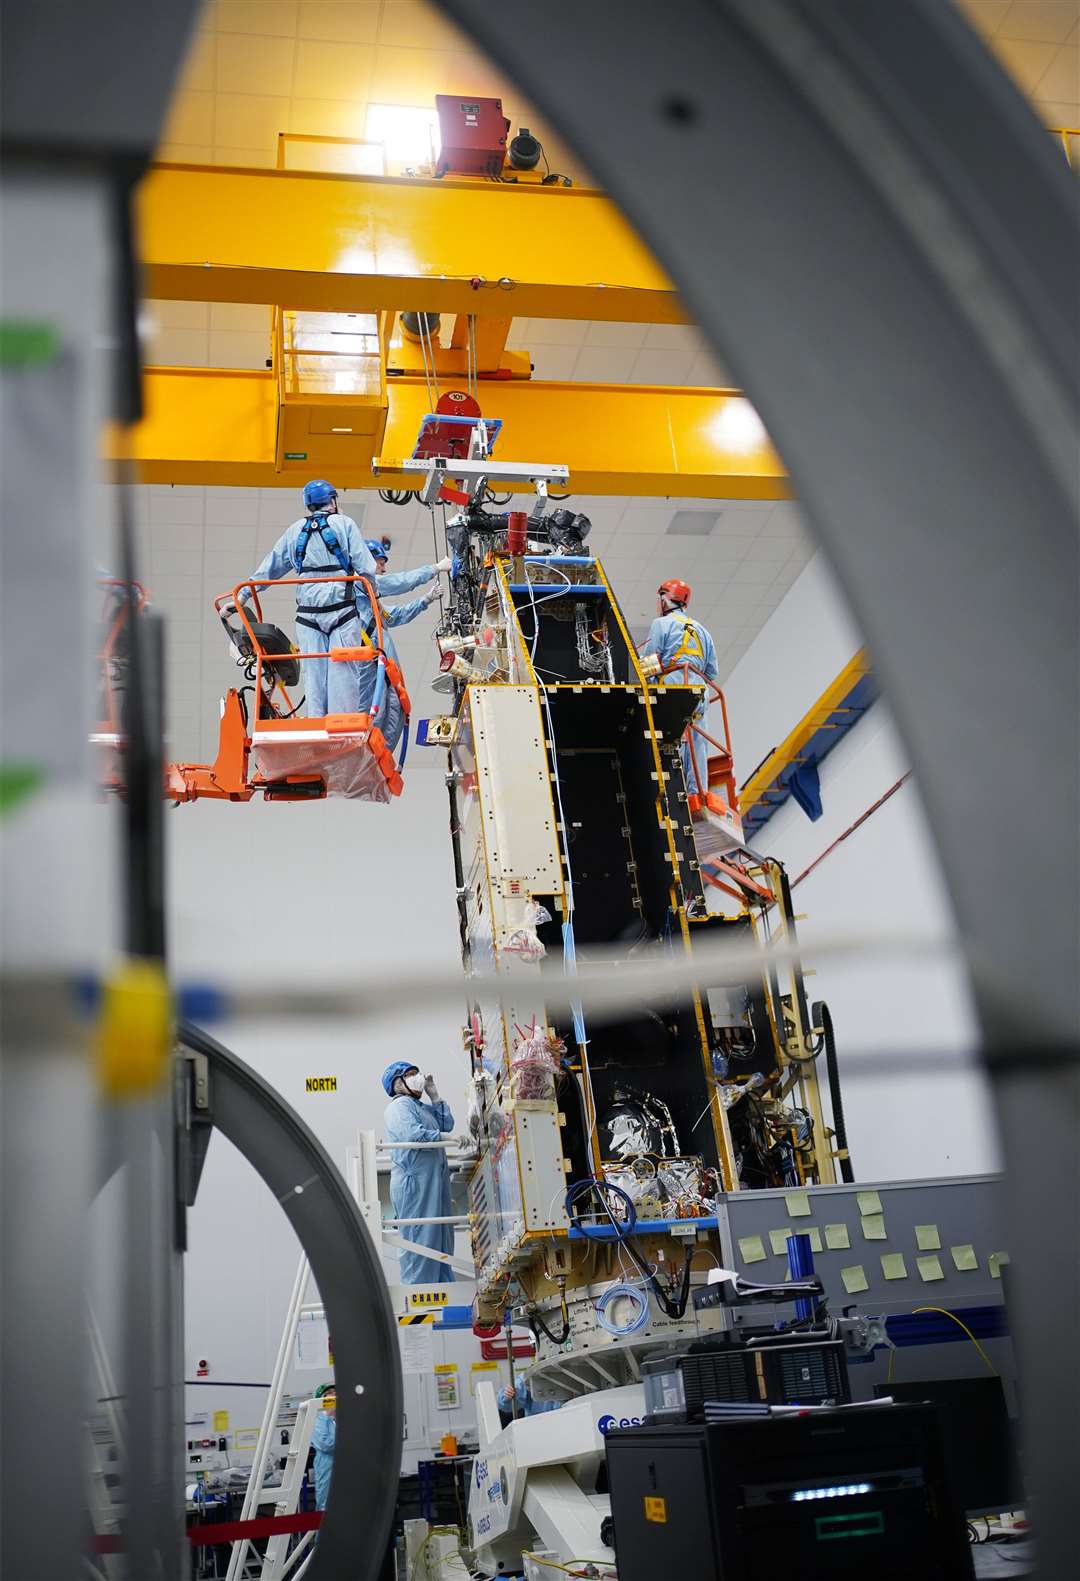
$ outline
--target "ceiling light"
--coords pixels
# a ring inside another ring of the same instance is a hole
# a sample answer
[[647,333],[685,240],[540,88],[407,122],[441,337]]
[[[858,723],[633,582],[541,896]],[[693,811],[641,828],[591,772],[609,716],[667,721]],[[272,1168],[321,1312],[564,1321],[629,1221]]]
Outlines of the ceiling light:
[[763,423],[749,401],[740,396],[726,400],[721,411],[711,423],[709,428],[710,436],[719,449],[740,454],[748,454],[768,444],[768,437]]
[[718,511],[679,510],[674,515],[666,531],[668,535],[679,536],[708,536],[719,521],[722,513]]
[[434,108],[371,104],[368,108],[366,123],[366,137],[368,141],[381,144],[385,149],[388,162],[405,166],[435,163],[441,148],[438,118]]

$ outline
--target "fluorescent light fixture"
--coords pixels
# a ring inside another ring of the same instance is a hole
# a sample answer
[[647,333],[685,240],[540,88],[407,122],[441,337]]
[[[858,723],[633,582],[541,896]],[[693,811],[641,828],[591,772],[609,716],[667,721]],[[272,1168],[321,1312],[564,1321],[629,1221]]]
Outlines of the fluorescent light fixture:
[[434,163],[441,149],[438,117],[434,108],[373,104],[368,107],[365,133],[367,141],[381,144],[385,150],[388,162],[405,166]]
[[719,521],[722,513],[716,510],[679,510],[674,515],[667,529],[667,534],[675,536],[708,536]]
[[738,454],[749,454],[768,444],[768,437],[763,423],[750,402],[741,397],[734,397],[726,401],[721,411],[709,426],[710,436],[719,449]]

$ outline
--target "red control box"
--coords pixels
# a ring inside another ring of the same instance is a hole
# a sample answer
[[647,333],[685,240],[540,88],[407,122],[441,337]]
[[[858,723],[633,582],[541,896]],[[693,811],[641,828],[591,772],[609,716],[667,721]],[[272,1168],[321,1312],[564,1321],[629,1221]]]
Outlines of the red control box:
[[498,174],[503,167],[510,122],[503,114],[501,99],[445,95],[440,93],[435,100],[440,126],[441,150],[435,170],[441,176],[449,172],[476,175]]

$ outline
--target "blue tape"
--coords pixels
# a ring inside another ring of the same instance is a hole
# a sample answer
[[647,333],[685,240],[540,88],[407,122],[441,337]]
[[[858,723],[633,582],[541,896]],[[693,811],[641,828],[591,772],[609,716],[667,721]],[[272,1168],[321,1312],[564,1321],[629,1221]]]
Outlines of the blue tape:
[[[679,1218],[671,1219],[637,1220],[634,1230],[634,1234],[647,1233],[663,1233],[669,1231],[673,1226],[682,1227],[693,1225],[695,1230],[714,1230],[718,1228],[718,1220],[714,1215],[692,1219]],[[614,1240],[620,1238],[611,1225],[599,1221],[590,1225],[587,1231],[571,1226],[568,1231],[569,1239]]]

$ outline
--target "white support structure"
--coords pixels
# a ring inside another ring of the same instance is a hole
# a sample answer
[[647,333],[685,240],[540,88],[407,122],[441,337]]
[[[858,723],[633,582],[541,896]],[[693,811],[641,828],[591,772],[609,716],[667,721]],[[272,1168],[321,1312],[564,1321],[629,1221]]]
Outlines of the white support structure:
[[[120,1517],[122,1510],[114,1504],[97,1443],[90,1425],[85,1423],[87,1501],[92,1530],[97,1537],[118,1537],[121,1531]],[[119,1581],[120,1572],[118,1567],[122,1562],[122,1555],[105,1553],[95,1557],[97,1566],[108,1581]]]
[[[125,1420],[120,1394],[93,1306],[87,1303],[86,1313],[92,1361],[111,1442],[118,1457],[113,1469],[121,1468],[126,1451]],[[120,1531],[118,1507],[114,1505],[107,1479],[106,1465],[102,1463],[101,1448],[90,1425],[86,1422],[88,1502],[92,1525],[96,1535],[115,1535]],[[112,1554],[99,1555],[99,1568],[108,1581],[116,1581],[120,1574],[121,1556]]]
[[474,1274],[473,1262],[417,1244],[400,1233],[400,1228],[413,1224],[444,1222],[465,1228],[468,1223],[468,1215],[454,1215],[441,1219],[383,1220],[378,1187],[379,1155],[415,1148],[445,1150],[449,1163],[469,1160],[472,1155],[460,1153],[460,1138],[453,1136],[431,1142],[405,1143],[378,1139],[373,1131],[359,1131],[356,1149],[349,1149],[346,1161],[346,1175],[350,1188],[357,1199],[368,1230],[376,1244],[397,1251],[413,1252],[446,1264],[462,1277],[471,1279]]
[[384,1245],[398,1250],[415,1253],[423,1257],[445,1264],[466,1279],[473,1279],[475,1271],[473,1263],[410,1240],[396,1233],[386,1232],[382,1238]]
[[392,471],[422,474],[425,480],[419,492],[420,501],[427,505],[436,504],[444,484],[451,481],[463,484],[472,502],[476,502],[489,482],[516,483],[532,483],[541,497],[546,497],[547,485],[554,484],[564,488],[569,482],[569,469],[567,465],[532,463],[499,462],[490,457],[466,460],[430,458],[407,458],[390,462],[378,458],[371,463],[374,475]]
[[[291,1436],[283,1476],[274,1507],[275,1516],[294,1514],[298,1507],[315,1422],[322,1407],[318,1400],[310,1399],[300,1403]],[[312,1534],[307,1532],[301,1542],[289,1553],[290,1533],[280,1533],[270,1537],[267,1543],[260,1581],[283,1581],[311,1542]]]
[[480,1447],[470,1485],[469,1519],[472,1545],[483,1568],[489,1572],[520,1570],[522,1551],[536,1547],[536,1537],[559,1565],[579,1558],[607,1568],[614,1567],[614,1552],[598,1539],[603,1518],[611,1511],[608,1497],[591,1492],[604,1451],[604,1434],[608,1427],[642,1420],[645,1394],[640,1384],[605,1389],[566,1403],[560,1410],[516,1419],[504,1428],[500,1426],[494,1387],[486,1380],[476,1386]]

